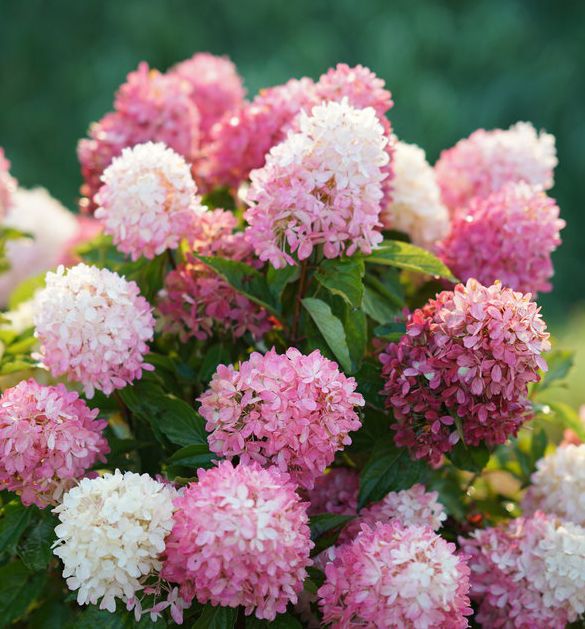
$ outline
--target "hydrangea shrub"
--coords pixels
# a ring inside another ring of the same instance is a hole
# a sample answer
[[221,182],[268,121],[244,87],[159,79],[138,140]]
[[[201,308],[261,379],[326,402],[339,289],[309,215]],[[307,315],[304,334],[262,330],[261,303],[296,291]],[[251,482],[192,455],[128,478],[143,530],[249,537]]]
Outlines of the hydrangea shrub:
[[452,628],[456,627],[559,628],[582,621],[585,610],[585,427],[576,412],[555,400],[555,389],[570,369],[571,352],[554,347],[537,296],[552,289],[554,253],[565,225],[551,191],[557,160],[554,137],[522,121],[505,130],[478,130],[430,163],[423,149],[397,136],[391,123],[392,94],[371,69],[340,64],[316,78],[292,79],[247,98],[243,81],[230,59],[201,52],[161,73],[141,63],[118,90],[108,111],[78,144],[81,178],[80,215],[69,213],[45,191],[23,191],[0,147],[0,298],[4,309],[0,326],[0,624],[36,627],[215,627]]

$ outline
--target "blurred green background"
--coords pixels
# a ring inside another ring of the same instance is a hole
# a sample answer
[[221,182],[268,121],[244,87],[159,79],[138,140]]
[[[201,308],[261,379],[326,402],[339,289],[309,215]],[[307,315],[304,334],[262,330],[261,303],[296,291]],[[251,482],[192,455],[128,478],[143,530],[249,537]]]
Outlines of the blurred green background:
[[430,159],[478,127],[506,127],[518,120],[527,120],[557,135],[560,162],[552,195],[558,200],[567,223],[563,246],[554,258],[557,272],[555,293],[543,297],[545,315],[557,323],[557,330],[585,300],[585,277],[580,236],[585,228],[582,188],[585,171],[585,57],[583,43],[585,3],[529,0],[453,0],[445,2],[426,0],[353,0],[280,2],[276,0],[235,1],[141,0],[0,0],[0,140],[13,164],[13,171],[24,186],[41,184],[73,209],[80,181],[74,146],[89,124],[110,109],[114,90],[141,59],[162,70],[200,49],[228,55],[236,62],[252,96],[260,87],[303,75],[315,77],[337,62],[364,63],[385,79],[396,100],[390,117],[399,136],[426,148]]

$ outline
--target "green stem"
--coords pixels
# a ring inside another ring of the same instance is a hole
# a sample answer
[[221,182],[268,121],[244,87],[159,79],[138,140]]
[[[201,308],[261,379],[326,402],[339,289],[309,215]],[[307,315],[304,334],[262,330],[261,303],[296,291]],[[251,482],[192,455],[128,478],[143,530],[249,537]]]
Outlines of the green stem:
[[302,301],[306,290],[306,285],[308,266],[308,261],[304,260],[301,264],[301,270],[297,294],[295,300],[293,316],[291,327],[291,343],[294,345],[297,340],[297,335],[301,312]]

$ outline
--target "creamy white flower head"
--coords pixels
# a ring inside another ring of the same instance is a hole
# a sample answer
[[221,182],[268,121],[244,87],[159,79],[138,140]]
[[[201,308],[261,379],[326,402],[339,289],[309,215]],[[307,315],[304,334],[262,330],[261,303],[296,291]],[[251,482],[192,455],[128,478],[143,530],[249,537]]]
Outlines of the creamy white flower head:
[[394,178],[392,182],[392,203],[382,212],[381,219],[386,229],[394,229],[408,234],[414,244],[431,250],[435,244],[447,235],[450,224],[449,212],[442,202],[440,192],[433,169],[427,161],[424,150],[417,146],[399,141],[395,139],[393,160]]
[[45,189],[40,188],[29,190],[18,188],[13,195],[13,202],[3,224],[31,235],[32,237],[8,241],[6,247],[8,260],[11,266],[9,270],[0,274],[0,306],[5,306],[13,290],[24,280],[38,275],[57,265],[62,255],[64,247],[77,233],[78,225],[74,215],[49,194]]
[[142,360],[148,351],[147,341],[153,338],[154,320],[150,304],[142,297],[136,284],[107,269],[79,264],[67,270],[61,265],[56,272],[47,272],[45,288],[37,293],[34,313],[35,333],[41,344],[40,356],[44,364],[55,377],[65,374],[72,380],[83,383],[87,397],[92,397],[96,388],[109,395],[114,389],[120,388],[140,377],[144,369],[153,369]]
[[532,484],[525,496],[523,503],[524,510],[530,514],[537,510],[554,514],[564,519],[585,527],[585,444],[579,445],[572,445],[560,446],[555,452],[538,461],[536,470],[532,476]]
[[34,326],[34,320],[35,300],[34,297],[30,299],[20,303],[17,307],[2,314],[2,316],[8,321],[0,325],[0,328],[5,329],[9,329],[19,334]]
[[187,236],[198,212],[204,211],[190,168],[184,158],[162,143],[150,142],[123,149],[121,156],[115,158],[102,175],[103,184],[95,198],[98,207],[94,215],[103,222],[105,232],[113,237],[114,242],[122,252],[130,254],[134,260],[142,256],[152,258],[168,249],[176,248],[182,238]]
[[64,563],[63,575],[70,590],[78,590],[77,600],[80,605],[101,603],[99,608],[114,612],[117,598],[127,603],[143,587],[146,577],[157,573],[161,566],[160,556],[165,548],[165,538],[173,527],[173,500],[178,493],[172,486],[163,484],[146,475],[116,470],[115,474],[109,474],[93,479],[86,478],[64,495],[62,504],[54,509],[61,522],[55,529],[57,539],[54,545],[54,552]]
[[575,621],[585,610],[585,528],[569,522],[564,522],[553,517],[540,519],[537,531],[525,541],[523,554],[520,561],[526,577],[542,595],[544,605],[551,608],[563,608],[567,611],[570,622]]

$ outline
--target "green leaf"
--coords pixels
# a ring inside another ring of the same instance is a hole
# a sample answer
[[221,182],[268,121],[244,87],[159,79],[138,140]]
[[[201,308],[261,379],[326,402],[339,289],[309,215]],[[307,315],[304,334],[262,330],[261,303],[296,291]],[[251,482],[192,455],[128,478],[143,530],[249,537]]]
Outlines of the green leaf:
[[303,626],[300,621],[289,613],[285,613],[277,616],[274,620],[270,621],[257,619],[253,616],[246,618],[245,623],[246,629],[260,629],[265,627],[269,627],[273,629],[302,629]]
[[544,404],[533,404],[539,418],[548,421],[556,421],[565,428],[571,429],[581,440],[585,441],[585,425],[575,410],[570,406],[563,402],[549,401]]
[[327,513],[325,514],[319,514],[310,517],[311,538],[315,540],[325,533],[342,526],[354,518],[354,516],[348,515],[331,514]]
[[4,627],[25,616],[27,611],[35,600],[40,594],[47,578],[47,573],[31,573],[21,561],[14,561],[0,567],[0,627]]
[[308,312],[344,371],[351,373],[352,369],[352,365],[344,328],[342,322],[333,313],[330,306],[323,301],[315,298],[306,298],[301,301],[303,305]]
[[228,282],[233,288],[251,300],[274,314],[278,315],[278,305],[274,303],[272,294],[264,276],[257,270],[251,266],[242,262],[226,259],[220,257],[200,256],[195,256]]
[[396,447],[389,436],[387,441],[378,441],[374,447],[370,457],[360,475],[359,509],[369,502],[381,500],[391,491],[396,491],[409,488],[416,483],[424,479],[428,471],[426,464],[422,461],[412,460],[406,449]]
[[361,307],[364,291],[363,279],[365,270],[365,266],[363,260],[357,256],[332,259],[325,259],[319,266],[315,274],[315,279],[332,293],[341,297],[351,306],[356,307]]
[[152,426],[155,432],[160,431],[174,444],[182,446],[197,444],[207,445],[207,435],[203,418],[188,404],[182,400],[164,391],[152,383],[140,382],[119,392],[122,398],[132,412],[140,416]]
[[299,266],[288,265],[281,269],[276,269],[270,265],[268,268],[266,278],[267,283],[275,304],[280,304],[281,302],[283,293],[287,285],[297,280],[300,275],[300,270]]
[[575,356],[575,352],[571,350],[555,349],[546,355],[546,359],[548,366],[548,371],[544,373],[541,381],[534,385],[534,390],[540,392],[548,388],[554,383],[565,379],[571,369],[574,365]]
[[216,607],[206,605],[201,616],[192,627],[192,629],[231,629],[235,624],[238,613],[238,608]]
[[25,537],[21,541],[18,546],[18,555],[28,569],[32,571],[38,571],[45,570],[53,556],[51,546],[55,538],[54,530],[59,521],[49,513],[43,511],[40,518],[35,522]]
[[20,500],[14,500],[4,505],[0,519],[0,554],[13,554],[21,536],[33,518],[34,512],[34,508],[27,508],[23,506]]
[[18,285],[11,294],[9,299],[8,306],[10,310],[14,310],[22,303],[32,299],[37,290],[44,288],[46,274],[43,274],[32,277],[25,280]]
[[200,366],[198,375],[200,382],[209,382],[213,374],[216,370],[219,364],[226,364],[231,362],[231,358],[229,348],[222,342],[216,343],[207,348]]
[[85,629],[89,628],[94,629],[162,629],[167,626],[165,620],[161,618],[154,623],[147,614],[141,618],[140,622],[136,623],[132,612],[126,612],[119,603],[115,613],[111,613],[106,610],[100,610],[98,606],[91,605],[81,611],[73,621],[66,625],[66,629]]
[[449,459],[457,468],[478,474],[484,469],[488,462],[490,457],[490,452],[486,445],[474,446],[466,446],[461,439],[447,455]]
[[374,336],[392,342],[397,342],[406,332],[406,326],[404,321],[398,322],[388,323],[374,329]]
[[186,446],[174,453],[169,459],[169,464],[173,466],[189,467],[196,471],[200,467],[208,468],[213,466],[213,461],[217,460],[218,456],[209,451],[207,444],[193,444],[195,445]]
[[369,286],[366,285],[362,307],[365,313],[372,319],[380,324],[386,324],[394,321],[402,313],[396,307],[394,303],[390,302],[383,296]]
[[377,248],[373,251],[371,255],[365,258],[366,262],[383,265],[387,265],[399,268],[422,273],[437,277],[441,277],[456,283],[457,280],[445,264],[428,251],[405,242],[386,240]]

